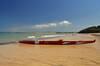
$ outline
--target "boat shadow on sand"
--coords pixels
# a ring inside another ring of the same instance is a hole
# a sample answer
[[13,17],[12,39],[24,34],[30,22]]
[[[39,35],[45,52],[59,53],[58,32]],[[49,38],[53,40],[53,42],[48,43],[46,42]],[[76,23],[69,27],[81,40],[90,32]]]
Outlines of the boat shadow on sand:
[[[44,48],[43,47],[47,48],[50,47],[48,48],[57,47],[55,48],[60,47],[75,48],[91,48],[84,44],[65,44],[67,45],[56,44],[50,45],[52,44],[37,44],[39,45],[35,44],[22,44],[24,43],[20,44],[19,42],[18,46],[21,47],[33,47],[31,48],[35,47],[38,48],[36,47],[40,48]],[[86,44],[90,45],[90,43],[88,43]],[[91,43],[93,45],[95,43]]]

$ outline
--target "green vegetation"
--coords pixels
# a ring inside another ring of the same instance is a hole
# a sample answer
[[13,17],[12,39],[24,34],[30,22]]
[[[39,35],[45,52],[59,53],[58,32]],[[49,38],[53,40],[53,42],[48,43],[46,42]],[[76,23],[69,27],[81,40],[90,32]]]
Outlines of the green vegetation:
[[100,24],[99,26],[95,26],[89,27],[78,32],[81,33],[100,33]]

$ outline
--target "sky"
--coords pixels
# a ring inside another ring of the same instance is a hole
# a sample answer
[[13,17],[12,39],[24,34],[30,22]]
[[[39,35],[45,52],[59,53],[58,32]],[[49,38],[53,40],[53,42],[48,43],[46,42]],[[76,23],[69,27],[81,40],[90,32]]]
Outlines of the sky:
[[26,31],[24,32],[41,31],[46,31],[67,32],[78,32],[78,31],[87,27],[92,26],[100,25],[100,0],[0,0],[0,32],[21,32]]

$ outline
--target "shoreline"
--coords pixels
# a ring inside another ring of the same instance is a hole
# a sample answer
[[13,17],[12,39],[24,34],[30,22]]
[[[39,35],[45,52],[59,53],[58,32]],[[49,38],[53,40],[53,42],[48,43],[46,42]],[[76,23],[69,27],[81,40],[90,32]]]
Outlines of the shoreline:
[[100,33],[93,33],[90,35],[96,36],[100,36]]
[[10,44],[0,45],[0,65],[3,66],[34,66],[32,65],[37,66],[100,66],[100,39],[96,36],[92,36],[89,34],[77,34],[75,35],[69,35],[62,37],[58,37],[50,39],[45,39],[48,40],[56,40],[60,39],[67,40],[81,40],[85,39],[84,40],[94,39],[98,40],[94,43],[90,44],[74,45],[35,45],[23,44],[17,43],[13,44],[13,43]]

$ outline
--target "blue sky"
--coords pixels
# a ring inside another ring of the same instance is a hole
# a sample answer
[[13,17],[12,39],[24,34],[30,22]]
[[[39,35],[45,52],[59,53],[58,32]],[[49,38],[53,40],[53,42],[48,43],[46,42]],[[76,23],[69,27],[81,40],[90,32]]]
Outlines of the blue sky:
[[58,31],[65,32],[74,31],[78,31],[86,27],[96,25],[100,25],[100,0],[0,0],[0,31],[13,31],[17,32],[22,31]]

